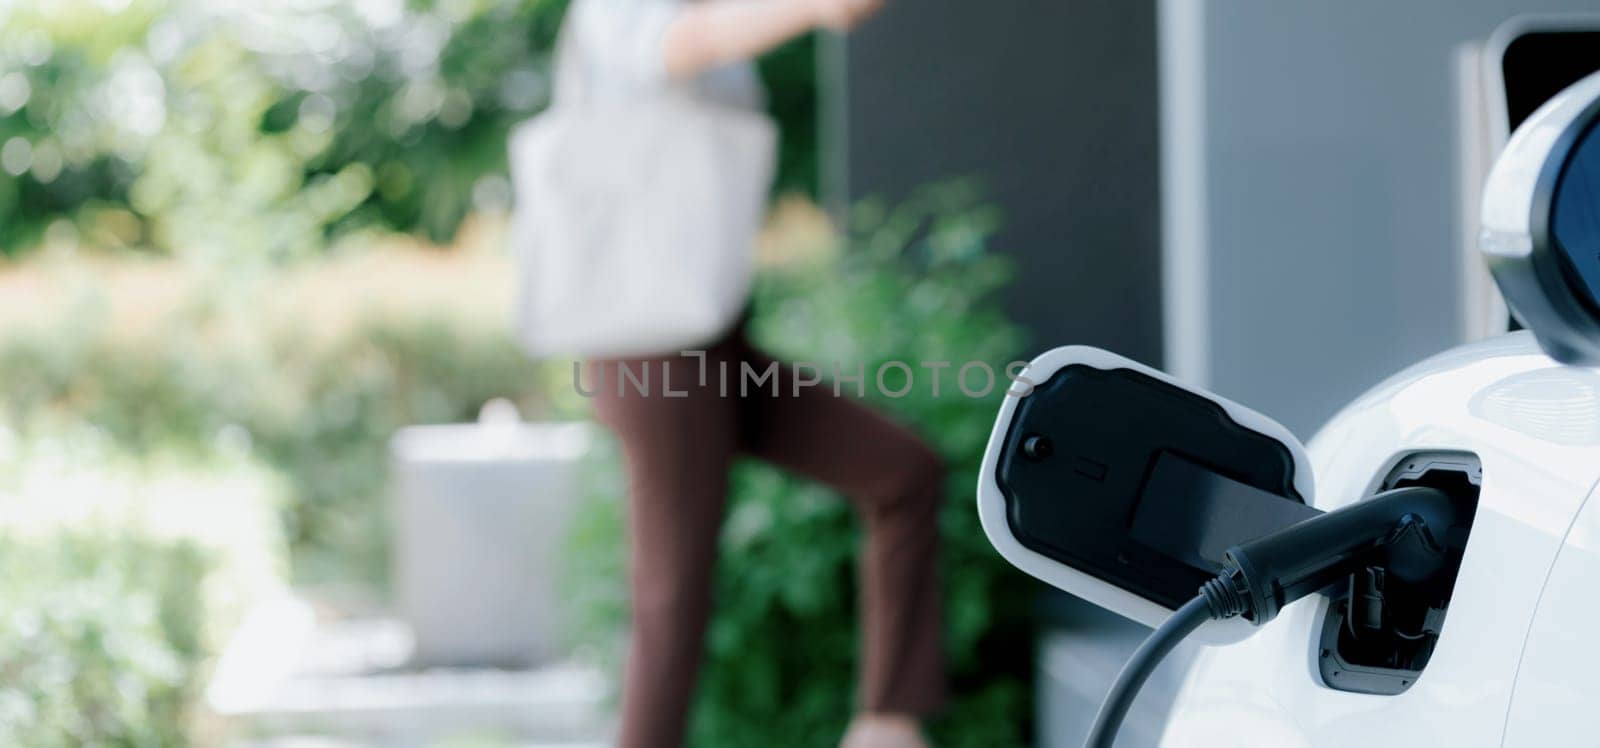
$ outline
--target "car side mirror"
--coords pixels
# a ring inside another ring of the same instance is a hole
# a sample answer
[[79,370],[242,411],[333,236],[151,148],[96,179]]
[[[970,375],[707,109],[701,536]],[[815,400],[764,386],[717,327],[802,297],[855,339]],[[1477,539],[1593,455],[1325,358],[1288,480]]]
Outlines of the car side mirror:
[[[1286,428],[1261,414],[1118,355],[1091,347],[1073,346],[1045,352],[1017,375],[996,420],[979,477],[978,506],[982,525],[993,546],[1012,564],[1059,589],[1153,628],[1196,594],[1197,587],[1220,572],[1225,550],[1318,514],[1311,506],[1313,477],[1304,448]],[[1214,643],[1243,639],[1252,627],[1236,618],[1207,624],[1198,635]]]
[[1561,363],[1600,366],[1600,73],[1595,73],[1562,91],[1539,108],[1515,132],[1490,173],[1483,192],[1481,250],[1504,297],[1522,324],[1531,330],[1545,352]]

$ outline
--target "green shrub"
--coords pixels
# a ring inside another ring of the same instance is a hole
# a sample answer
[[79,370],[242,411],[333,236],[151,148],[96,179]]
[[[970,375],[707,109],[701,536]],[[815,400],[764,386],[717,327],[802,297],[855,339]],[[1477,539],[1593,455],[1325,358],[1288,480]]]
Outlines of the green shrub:
[[42,748],[93,746],[163,747],[187,744],[186,729],[202,657],[201,628],[203,618],[198,589],[207,567],[201,553],[188,544],[160,544],[123,537],[72,534],[45,539],[0,537],[0,726],[0,745]]
[[286,349],[281,374],[301,391],[293,409],[257,414],[243,422],[266,461],[283,472],[290,482],[294,501],[287,518],[296,575],[300,580],[384,582],[387,576],[387,542],[391,531],[384,493],[388,483],[388,441],[398,429],[412,424],[475,421],[482,404],[497,397],[515,400],[525,416],[536,417],[548,412],[543,392],[549,389],[550,371],[529,361],[502,330],[475,331],[437,320],[371,321],[321,351],[295,358]]
[[105,435],[119,452],[141,456],[174,450],[202,457],[238,442],[285,478],[289,495],[282,512],[296,580],[381,585],[386,581],[388,440],[398,428],[412,424],[474,420],[484,402],[499,397],[514,399],[528,416],[544,415],[553,369],[528,362],[503,329],[473,329],[443,317],[372,319],[325,342],[309,342],[303,319],[276,330],[258,329],[238,340],[218,335],[201,320],[181,318],[148,339],[120,340],[91,322],[70,322],[30,334],[14,333],[0,342],[0,425],[22,434],[85,423]]
[[9,93],[0,104],[0,144],[19,138],[28,156],[0,178],[0,256],[24,249],[58,219],[97,246],[151,248],[213,255],[290,257],[322,249],[326,232],[376,223],[447,240],[486,187],[480,178],[504,173],[504,135],[511,125],[546,105],[548,59],[567,0],[409,1],[376,13],[337,2],[314,8],[250,8],[247,14],[195,0],[131,0],[116,6],[83,2],[54,3],[50,10],[16,7],[0,26],[0,73]]
[[[855,566],[859,530],[847,504],[826,488],[790,477],[762,464],[742,463],[734,470],[730,510],[721,536],[717,599],[691,730],[695,746],[826,746],[836,741],[851,712],[856,648]],[[864,362],[870,373],[883,361],[985,361],[998,371],[1022,349],[1022,333],[999,310],[995,296],[1010,275],[1002,259],[986,252],[986,241],[998,222],[992,210],[977,208],[971,187],[953,183],[929,189],[893,210],[872,202],[861,207],[855,224],[868,228],[847,250],[815,264],[766,274],[756,293],[752,333],[758,343],[782,355],[816,362]],[[945,456],[952,470],[941,524],[946,605],[946,644],[954,693],[948,712],[931,727],[938,745],[1001,747],[1025,742],[1028,720],[1033,586],[999,559],[983,537],[972,505],[977,466],[1004,386],[983,400],[954,395],[948,378],[939,398],[921,384],[908,396],[894,400],[873,393],[872,402],[911,424]],[[597,452],[588,500],[573,533],[570,586],[583,640],[615,657],[626,621],[620,467],[614,446]]]

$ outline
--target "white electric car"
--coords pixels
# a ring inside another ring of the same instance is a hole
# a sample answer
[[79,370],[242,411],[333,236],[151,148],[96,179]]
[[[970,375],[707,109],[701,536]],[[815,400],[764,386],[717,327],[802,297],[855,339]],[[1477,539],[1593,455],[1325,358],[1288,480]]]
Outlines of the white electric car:
[[985,532],[1006,560],[1049,584],[1158,630],[1114,685],[1089,743],[1109,746],[1132,695],[1167,650],[1189,632],[1208,645],[1188,672],[1164,731],[1165,746],[1600,746],[1600,499],[1600,338],[1600,73],[1551,99],[1517,130],[1489,178],[1484,195],[1481,250],[1510,306],[1528,330],[1455,349],[1399,373],[1344,408],[1305,448],[1270,418],[1104,351],[1076,346],[1050,351],[1029,364],[1000,412],[981,472],[977,504]]

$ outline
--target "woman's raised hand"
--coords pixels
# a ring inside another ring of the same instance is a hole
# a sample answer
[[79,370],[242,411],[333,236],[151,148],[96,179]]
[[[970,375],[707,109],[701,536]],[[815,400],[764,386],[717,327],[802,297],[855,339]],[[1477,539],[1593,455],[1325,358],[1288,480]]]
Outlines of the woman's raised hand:
[[884,0],[704,0],[683,4],[664,34],[663,54],[666,71],[674,78],[686,78],[718,65],[755,58],[791,39],[819,27],[841,32],[850,30],[882,8]]

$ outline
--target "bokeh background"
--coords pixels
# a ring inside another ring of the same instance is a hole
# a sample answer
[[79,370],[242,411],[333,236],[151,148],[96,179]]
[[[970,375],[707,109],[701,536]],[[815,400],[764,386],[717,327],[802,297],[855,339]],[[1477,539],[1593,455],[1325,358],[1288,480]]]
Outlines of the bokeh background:
[[[528,360],[509,332],[513,269],[505,243],[507,130],[545,107],[561,0],[0,0],[0,746],[576,746],[604,744],[626,618],[621,465],[571,384],[570,362]],[[782,355],[814,361],[1011,361],[1062,343],[1103,346],[1259,409],[1306,439],[1340,406],[1399,367],[1503,328],[1505,315],[1475,253],[1477,188],[1509,125],[1495,103],[1526,81],[1500,80],[1491,35],[1537,15],[1570,29],[1600,30],[1591,0],[1349,0],[1342,3],[1174,0],[898,0],[853,35],[803,38],[761,62],[783,142],[770,219],[761,237],[752,334]],[[708,657],[691,727],[695,746],[830,746],[849,715],[853,686],[856,526],[839,497],[755,464],[740,464],[724,534]],[[997,399],[935,398],[919,386],[912,396],[873,403],[919,429],[953,466],[942,526],[955,702],[930,729],[939,746],[1077,745],[1107,683],[1144,630],[1030,583],[988,549],[971,510],[971,485]],[[1172,666],[1144,692],[1124,739],[1153,745],[1183,668]]]
[[[569,362],[527,360],[510,339],[511,269],[502,231],[511,199],[505,165],[505,133],[548,103],[550,52],[565,3],[560,0],[299,0],[277,3],[186,0],[57,0],[0,5],[0,745],[274,745],[315,738],[336,744],[491,745],[598,740],[607,724],[625,620],[620,469],[614,447],[599,433],[581,460],[546,573],[558,586],[552,653],[520,665],[435,662],[372,654],[408,623],[397,602],[406,549],[397,547],[394,435],[412,424],[470,423],[510,402],[527,423],[583,421],[588,407],[571,389]],[[848,235],[819,206],[817,40],[804,38],[761,63],[784,139],[771,224],[763,236],[754,335],[783,354],[823,361],[1015,360],[1025,338],[996,303],[1011,267],[986,247],[1002,220],[973,183],[943,180],[889,200],[851,200]],[[693,722],[696,745],[827,745],[850,716],[855,652],[855,520],[838,496],[754,464],[738,467],[704,682]],[[1031,587],[988,551],[967,501],[995,402],[918,395],[882,403],[938,444],[956,467],[945,524],[950,651],[958,696],[934,733],[948,745],[1016,745],[1028,734]],[[519,698],[585,715],[514,716]],[[470,513],[475,498],[467,478],[443,499]]]

